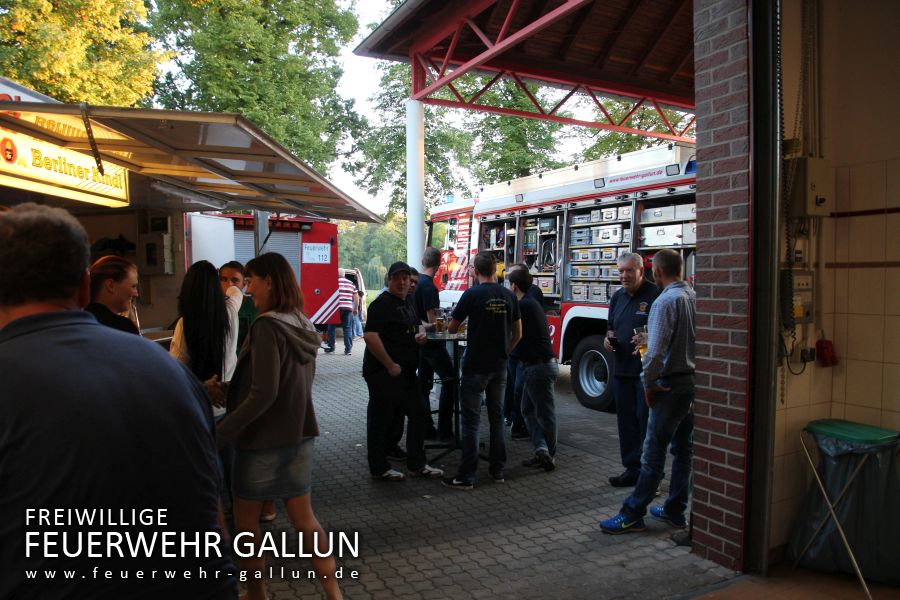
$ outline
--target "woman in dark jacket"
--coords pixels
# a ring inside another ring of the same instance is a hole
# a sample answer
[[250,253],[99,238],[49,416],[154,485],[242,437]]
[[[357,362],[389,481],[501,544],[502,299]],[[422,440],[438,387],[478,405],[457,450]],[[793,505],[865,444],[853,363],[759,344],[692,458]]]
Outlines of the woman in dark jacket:
[[[312,459],[314,440],[319,433],[312,401],[312,387],[320,339],[312,324],[302,312],[303,300],[291,268],[282,255],[266,253],[250,261],[244,270],[249,280],[248,289],[259,311],[241,351],[228,393],[228,412],[217,428],[219,444],[233,443],[236,450],[233,469],[234,518],[237,531],[252,533],[255,546],[261,541],[259,523],[264,502],[272,498],[282,498],[292,525],[303,534],[303,550],[314,555],[311,561],[329,599],[342,598],[335,574],[336,565],[333,556],[325,558],[316,557],[313,544],[317,537],[322,550],[327,538],[312,509],[310,496]],[[248,600],[261,600],[265,598],[264,580],[251,578],[247,583]],[[244,559],[243,568],[253,571],[265,569],[265,557]],[[245,536],[240,539],[242,548],[249,539]]]

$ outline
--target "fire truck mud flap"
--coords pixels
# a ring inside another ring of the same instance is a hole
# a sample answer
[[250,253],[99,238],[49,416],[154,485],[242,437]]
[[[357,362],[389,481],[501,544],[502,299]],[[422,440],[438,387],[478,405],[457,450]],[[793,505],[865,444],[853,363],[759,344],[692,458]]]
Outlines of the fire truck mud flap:
[[571,363],[571,380],[574,393],[581,404],[590,409],[610,412],[614,412],[615,407],[610,384],[612,365],[612,357],[603,347],[603,335],[592,335],[584,338],[577,345],[573,353]]

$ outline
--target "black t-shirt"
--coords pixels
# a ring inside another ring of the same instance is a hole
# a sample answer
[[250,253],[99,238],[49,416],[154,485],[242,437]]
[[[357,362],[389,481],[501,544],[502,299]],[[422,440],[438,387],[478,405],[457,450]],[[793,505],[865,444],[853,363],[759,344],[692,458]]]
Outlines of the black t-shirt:
[[[384,292],[368,308],[367,319],[364,331],[378,333],[388,355],[402,367],[405,375],[414,376],[418,360],[418,346],[415,340],[419,322],[412,304],[407,298],[401,299],[388,292]],[[363,367],[363,375],[368,376],[387,371],[385,367],[367,348],[364,354]]]
[[543,293],[539,287],[533,284],[525,294],[525,298],[533,298],[542,308],[544,301],[544,297]]
[[96,303],[92,302],[86,306],[84,310],[94,315],[94,316],[100,324],[128,333],[139,334],[138,329],[130,319],[114,313],[106,306],[100,303]]
[[463,369],[463,373],[489,373],[503,368],[508,357],[508,343],[512,324],[520,319],[518,301],[511,291],[495,283],[483,283],[465,291],[453,311],[452,318],[461,322],[468,317],[467,340]]
[[647,324],[649,312],[653,302],[660,293],[658,286],[645,280],[632,297],[624,288],[618,290],[613,296],[610,302],[608,314],[608,327],[616,332],[618,342],[614,349],[614,375],[634,377],[639,377],[642,369],[640,357],[633,354],[635,347],[630,341],[634,334],[633,329]]
[[414,297],[414,301],[416,312],[420,320],[427,321],[427,311],[439,308],[440,304],[439,292],[434,284],[432,276],[425,274],[420,274],[418,280],[418,285],[415,291]]
[[510,355],[525,363],[545,362],[555,356],[551,342],[548,323],[542,306],[534,299],[526,295],[519,301],[519,307],[522,323],[522,338]]

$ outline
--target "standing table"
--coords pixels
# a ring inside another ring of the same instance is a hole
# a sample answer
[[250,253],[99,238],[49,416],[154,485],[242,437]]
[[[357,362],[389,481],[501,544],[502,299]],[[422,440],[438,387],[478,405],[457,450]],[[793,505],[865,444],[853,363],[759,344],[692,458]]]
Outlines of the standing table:
[[441,333],[427,332],[427,341],[451,342],[452,346],[451,358],[454,372],[456,376],[455,383],[451,386],[450,395],[453,416],[452,423],[453,437],[449,443],[436,443],[426,444],[426,449],[441,449],[445,450],[432,459],[436,460],[461,447],[459,398],[459,388],[461,376],[461,361],[462,351],[460,347],[466,343],[466,333],[452,334],[446,331]]

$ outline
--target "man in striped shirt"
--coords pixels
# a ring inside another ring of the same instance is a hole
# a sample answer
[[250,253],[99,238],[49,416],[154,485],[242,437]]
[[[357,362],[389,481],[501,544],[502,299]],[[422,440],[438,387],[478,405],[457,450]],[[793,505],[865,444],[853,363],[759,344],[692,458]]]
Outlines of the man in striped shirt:
[[[352,317],[358,306],[359,298],[355,284],[346,277],[344,269],[338,269],[338,275],[339,291],[338,306],[343,334],[345,355],[351,355],[353,343],[352,326]],[[335,351],[336,337],[336,324],[328,324],[328,340],[325,352],[329,353]]]
[[633,492],[624,502],[619,514],[600,523],[603,532],[613,534],[641,531],[645,528],[643,518],[663,476],[667,449],[670,445],[673,458],[669,495],[663,505],[650,508],[651,517],[681,529],[686,526],[685,512],[690,495],[691,475],[695,353],[695,327],[696,297],[692,288],[682,280],[683,258],[674,250],[661,250],[653,258],[653,277],[663,290],[650,309],[645,353],[642,360],[642,376],[646,403],[650,409],[639,477]]

